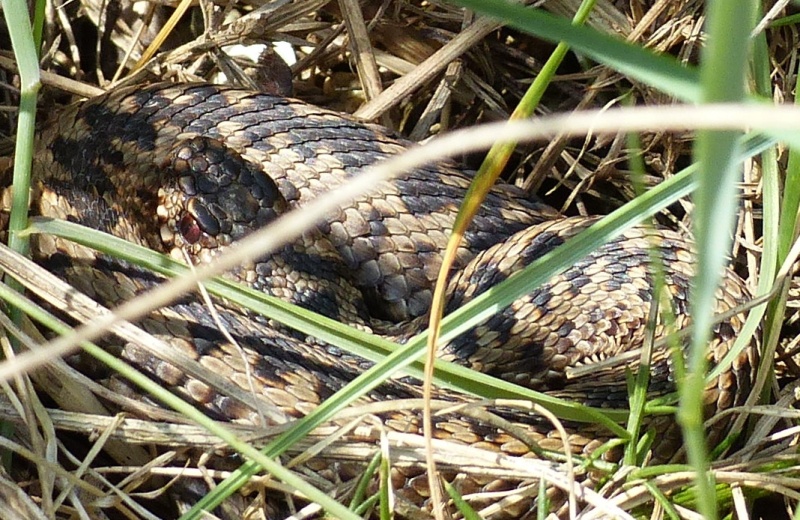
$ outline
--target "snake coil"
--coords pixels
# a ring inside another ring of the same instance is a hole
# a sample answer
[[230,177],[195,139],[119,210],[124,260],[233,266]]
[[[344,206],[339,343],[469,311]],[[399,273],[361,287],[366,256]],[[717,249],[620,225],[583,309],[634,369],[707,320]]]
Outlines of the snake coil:
[[[195,263],[208,262],[236,240],[289,211],[297,211],[365,166],[404,150],[409,144],[383,130],[292,99],[204,84],[155,85],[121,89],[68,108],[41,133],[35,160],[35,211],[45,216],[66,218],[179,257],[187,253]],[[653,291],[649,264],[653,255],[663,263],[666,286],[678,327],[689,323],[687,301],[694,266],[691,245],[675,231],[633,228],[441,349],[441,357],[519,384],[593,406],[627,406],[626,369],[635,368],[639,357],[622,355],[640,347],[645,338]],[[386,184],[333,213],[295,242],[229,275],[255,288],[324,315],[402,341],[421,330],[448,233],[471,178],[449,164],[433,164]],[[490,193],[466,235],[448,291],[448,311],[454,310],[588,227],[595,219],[564,217],[514,187],[498,183]],[[370,363],[220,302],[222,321],[246,352],[259,397],[291,417],[300,417],[359,374]],[[189,295],[183,301],[142,321],[143,327],[246,387],[241,358],[217,329],[201,303]],[[40,261],[108,307],[119,303],[120,291],[103,289],[123,283],[142,291],[158,278],[101,254],[74,255],[75,247],[47,239],[35,252]],[[252,413],[206,387],[201,391],[183,374],[123,345],[120,354],[218,417],[233,420],[252,419]],[[743,403],[749,389],[757,355],[753,346],[708,385],[706,399],[710,413]],[[451,414],[436,420],[440,433],[458,441],[522,455],[529,448],[474,420]],[[669,352],[661,348],[652,355],[650,394],[659,395],[675,390]],[[707,358],[715,365],[727,354],[743,322],[736,315],[718,325]],[[717,312],[729,311],[749,298],[744,282],[729,268],[717,299]],[[498,410],[538,440],[557,436],[550,425],[529,414]],[[413,380],[391,380],[370,396],[369,400],[418,396]],[[573,449],[588,452],[602,434],[590,425],[570,425],[575,433]],[[416,433],[417,414],[399,412],[386,418],[387,426]],[[437,398],[462,401],[466,397],[440,389]],[[423,497],[404,484],[408,496]],[[656,337],[665,327],[657,322]]]

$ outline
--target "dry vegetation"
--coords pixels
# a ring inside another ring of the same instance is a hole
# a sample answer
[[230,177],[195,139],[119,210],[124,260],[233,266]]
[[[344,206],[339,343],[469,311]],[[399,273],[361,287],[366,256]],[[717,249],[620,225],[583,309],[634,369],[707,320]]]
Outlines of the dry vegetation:
[[[286,42],[297,61],[290,65],[295,97],[385,125],[416,141],[453,129],[506,118],[555,46],[481,19],[443,1],[363,1],[359,11],[348,1],[307,0],[286,2],[199,0],[163,42],[156,43],[155,57],[139,70],[135,67],[171,14],[176,2],[157,0],[151,2],[74,0],[49,2],[42,67],[46,72],[42,103],[47,107],[67,101],[67,92],[85,96],[118,83],[142,83],[157,80],[219,80],[222,72],[234,83],[260,89],[273,78],[277,58],[268,50],[255,65],[227,54],[228,45]],[[114,419],[44,409],[27,393],[33,390],[22,379],[5,390],[0,416],[15,424],[11,442],[30,451],[15,454],[12,469],[0,477],[0,508],[14,508],[24,518],[132,518],[175,515],[166,493],[158,499],[160,481],[132,468],[147,461],[152,475],[173,476],[180,468],[188,445],[210,449],[216,440],[192,426],[127,421],[124,425]],[[546,199],[568,214],[604,214],[632,198],[625,135],[614,138],[562,139],[520,146],[505,174],[507,179]],[[796,509],[800,491],[793,420],[780,420],[777,414],[792,415],[795,383],[776,391],[781,404],[753,415],[752,433],[715,465],[721,489],[719,504],[724,514],[736,509],[741,518],[778,518]],[[590,22],[594,27],[694,63],[702,41],[702,3],[695,0],[599,0]],[[568,56],[537,111],[543,114],[624,104],[653,105],[671,102],[666,95],[572,54]],[[604,494],[625,510],[656,518],[666,514],[660,506],[653,506],[653,487],[672,497],[678,517],[695,518],[686,490],[692,474],[663,472],[625,484],[623,472],[607,483]],[[735,252],[739,271],[753,284],[759,259],[760,169],[757,163],[748,165],[742,192],[745,199]],[[690,163],[691,134],[660,133],[641,135],[647,184],[653,185]],[[775,101],[792,101],[796,78],[798,37],[795,25],[767,29]],[[233,501],[255,518],[285,510],[263,490],[282,487],[259,480],[250,485],[250,496]],[[3,132],[14,136],[15,79],[10,52],[2,53],[6,105]],[[798,302],[790,300],[781,349],[797,349]],[[57,464],[88,484],[67,489],[66,480],[44,482],[41,467]],[[369,458],[373,445],[339,442],[329,453],[358,458]],[[662,217],[665,225],[689,227],[690,205],[686,201]],[[571,17],[578,0],[543,1],[543,8]],[[536,468],[485,468],[492,474],[535,474]],[[204,461],[192,457],[186,476],[202,475]],[[66,374],[63,366],[38,379],[39,387]],[[92,490],[110,490],[109,478],[120,489],[99,499]],[[107,454],[86,456],[93,443],[106,446]],[[55,398],[41,393],[44,404],[52,408]],[[26,427],[19,418],[19,410],[28,410]],[[466,162],[476,167],[481,157],[465,157]],[[124,451],[132,462],[113,461]],[[335,484],[317,481],[313,483],[330,490]],[[90,468],[76,470],[85,457]],[[50,393],[64,392],[48,384]],[[792,14],[788,7],[775,15]],[[118,498],[129,493],[131,503]],[[11,395],[28,406],[16,405]]]

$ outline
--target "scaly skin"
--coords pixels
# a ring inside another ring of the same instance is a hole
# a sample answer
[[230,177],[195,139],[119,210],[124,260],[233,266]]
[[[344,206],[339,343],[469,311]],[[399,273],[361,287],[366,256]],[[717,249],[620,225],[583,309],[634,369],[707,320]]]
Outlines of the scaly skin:
[[[42,133],[35,161],[35,211],[45,216],[69,219],[179,257],[186,251],[195,262],[207,262],[236,239],[336,187],[361,168],[409,147],[380,127],[364,124],[298,101],[217,86],[160,84],[142,88],[125,88],[68,108]],[[596,406],[625,407],[628,401],[625,368],[636,368],[638,356],[576,377],[569,371],[642,347],[652,296],[648,247],[662,259],[678,325],[685,326],[693,257],[690,244],[676,232],[634,228],[441,350],[444,358],[541,391]],[[448,233],[470,176],[447,164],[436,164],[375,188],[374,192],[335,212],[293,244],[230,275],[261,290],[333,318],[401,340],[421,330]],[[594,219],[567,218],[509,185],[499,184],[492,190],[466,236],[448,292],[448,311],[453,310],[586,228]],[[369,362],[319,343],[220,303],[220,316],[231,334],[246,351],[258,395],[287,418],[302,416],[369,366]],[[157,276],[57,240],[43,239],[36,242],[36,259],[104,305],[112,306],[159,281]],[[222,336],[199,299],[191,297],[142,321],[140,326],[248,389],[239,352]],[[220,419],[253,420],[253,411],[158,359],[129,345],[118,347],[124,357]],[[517,455],[531,454],[524,443],[477,420],[452,414],[436,418],[439,433],[456,441]],[[741,354],[733,367],[709,383],[706,401],[710,413],[742,403],[749,391],[756,355],[754,346]],[[496,409],[534,440],[560,451],[563,443],[547,422],[532,414]],[[659,395],[675,390],[668,353],[662,349],[653,354],[650,394]],[[707,357],[713,364],[723,359],[743,322],[735,316],[718,327]],[[723,313],[749,299],[744,283],[729,269],[716,309]],[[590,452],[607,434],[592,425],[571,425],[573,452]],[[405,379],[388,382],[365,401],[420,395],[414,381]],[[387,426],[401,431],[418,432],[418,413],[400,411],[382,416]],[[656,459],[674,450],[674,437],[665,434],[656,448]],[[401,481],[401,494],[417,502],[424,500],[413,483]],[[439,389],[437,398],[460,402],[469,398]],[[524,506],[504,511],[509,517],[530,510],[530,500]]]

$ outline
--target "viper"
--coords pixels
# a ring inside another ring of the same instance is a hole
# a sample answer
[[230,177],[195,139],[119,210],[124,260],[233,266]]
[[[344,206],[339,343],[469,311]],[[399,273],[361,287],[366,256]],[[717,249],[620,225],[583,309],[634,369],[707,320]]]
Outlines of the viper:
[[[239,239],[338,187],[360,170],[411,146],[389,131],[294,99],[209,84],[159,84],[122,88],[66,108],[43,127],[34,156],[33,213],[70,220],[197,264],[211,262]],[[651,311],[655,295],[651,263],[662,265],[667,305],[678,327],[689,324],[688,303],[694,260],[690,240],[673,230],[635,227],[440,349],[440,357],[530,388],[595,406],[627,407],[626,369],[635,368],[638,355],[610,370],[585,370],[573,377],[569,369],[587,367],[641,348],[650,331],[658,338],[667,328]],[[424,329],[434,283],[453,221],[472,177],[470,172],[443,162],[414,170],[395,180],[376,184],[373,190],[326,216],[295,241],[227,274],[255,289],[336,320],[402,342]],[[259,398],[288,417],[300,417],[361,373],[371,363],[222,300],[215,302],[221,319],[213,320],[201,297],[189,296],[141,321],[142,327],[247,389],[253,381]],[[499,183],[493,187],[464,237],[448,289],[446,312],[453,311],[587,228],[596,219],[565,216],[513,186]],[[128,263],[51,237],[40,237],[32,247],[37,261],[109,308],[159,282],[160,277]],[[198,383],[182,371],[128,345],[107,341],[120,355],[219,419],[252,421],[253,411]],[[454,413],[437,418],[437,436],[521,456],[530,449],[492,426]],[[749,390],[757,355],[752,345],[706,387],[709,414],[743,403]],[[652,354],[650,396],[674,392],[673,360],[665,346]],[[717,325],[707,356],[712,366],[722,361],[742,327],[742,318],[735,314]],[[714,310],[724,314],[749,300],[745,283],[728,268]],[[551,425],[534,414],[500,408],[494,410],[537,439],[560,438]],[[383,384],[366,401],[419,396],[417,381],[400,377]],[[408,433],[420,430],[416,412],[398,412],[382,415],[386,426]],[[572,450],[589,452],[598,434],[596,426],[569,425],[581,439]],[[246,353],[248,379],[240,356],[220,329],[220,322]],[[424,494],[401,482],[400,491],[420,503]],[[470,400],[456,392],[440,389],[436,397],[445,400]]]

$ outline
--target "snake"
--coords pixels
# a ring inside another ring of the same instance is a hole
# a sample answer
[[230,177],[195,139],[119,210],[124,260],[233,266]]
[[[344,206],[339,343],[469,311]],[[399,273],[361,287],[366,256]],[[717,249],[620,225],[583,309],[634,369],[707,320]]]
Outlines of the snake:
[[[62,109],[44,125],[37,142],[33,166],[32,213],[82,224],[195,264],[209,263],[241,238],[293,211],[300,211],[365,168],[414,146],[387,129],[287,97],[200,82],[122,87]],[[658,339],[669,327],[651,316],[655,291],[651,266],[655,260],[663,267],[663,291],[677,327],[689,325],[689,298],[696,259],[690,239],[674,230],[638,225],[440,348],[439,357],[541,392],[598,407],[627,408],[626,370],[634,368],[639,356],[610,368],[591,368],[642,347],[652,332]],[[226,275],[261,292],[400,343],[423,330],[450,229],[474,174],[456,164],[444,161],[412,170],[394,180],[377,182],[373,190],[328,215],[290,243]],[[303,416],[370,366],[371,362],[220,300],[218,304],[221,322],[245,352],[250,374],[245,379],[242,360],[198,296],[190,295],[140,321],[140,326],[246,389],[254,382],[257,396],[289,419]],[[462,240],[448,287],[445,312],[452,312],[588,228],[596,217],[568,217],[513,185],[497,182],[489,192]],[[36,237],[32,252],[37,261],[103,305],[112,307],[161,281],[161,277],[111,256],[84,249],[56,237]],[[149,354],[124,344],[116,346],[119,355],[217,418],[232,421],[253,421],[253,411]],[[757,352],[751,345],[706,386],[705,402],[707,416],[743,403],[753,382]],[[530,448],[490,426],[456,412],[436,418],[437,436],[521,457],[532,455]],[[706,356],[713,367],[726,356],[743,325],[742,316],[734,314],[717,323]],[[675,392],[674,358],[665,346],[652,353],[649,395]],[[751,299],[745,282],[728,266],[716,299],[715,313],[729,312]],[[497,408],[498,413],[539,440],[560,439],[557,450],[566,444],[550,423],[535,414]],[[363,400],[377,401],[420,396],[418,381],[400,376],[385,383]],[[398,412],[383,416],[387,427],[406,432],[420,432],[418,412]],[[576,453],[588,453],[599,433],[593,425],[575,424]],[[427,495],[402,480],[397,492],[421,504]],[[437,388],[436,399],[470,400],[457,392]]]

